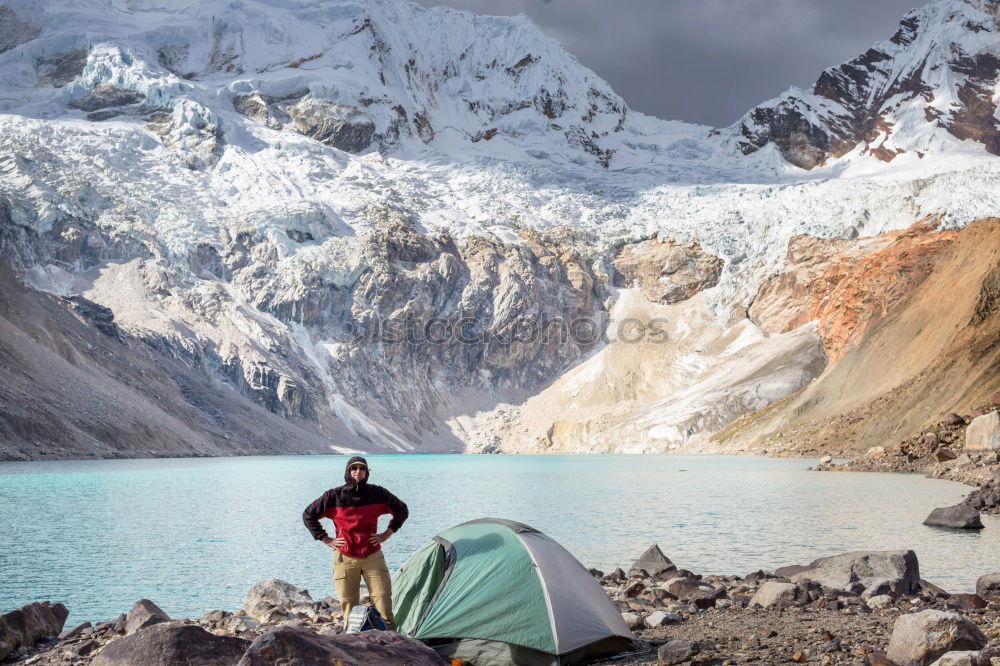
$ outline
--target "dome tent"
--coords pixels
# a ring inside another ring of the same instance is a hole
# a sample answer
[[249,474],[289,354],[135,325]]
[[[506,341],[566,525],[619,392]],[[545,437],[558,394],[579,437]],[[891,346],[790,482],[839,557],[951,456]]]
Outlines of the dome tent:
[[527,666],[561,666],[596,657],[615,654],[632,647],[633,637],[618,610],[586,568],[558,543],[530,526],[502,519],[486,518],[460,524],[439,534],[421,548],[400,568],[393,580],[393,611],[399,631],[431,646],[447,659],[461,659],[475,666],[489,666],[512,663]]

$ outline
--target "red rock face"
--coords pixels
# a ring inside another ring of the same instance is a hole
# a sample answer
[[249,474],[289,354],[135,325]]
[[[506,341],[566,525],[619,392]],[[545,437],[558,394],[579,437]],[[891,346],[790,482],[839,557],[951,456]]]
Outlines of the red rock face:
[[685,247],[670,241],[652,239],[624,246],[615,257],[613,264],[616,271],[614,285],[620,287],[639,286],[646,298],[655,303],[666,304],[676,303],[688,299],[703,290],[714,286],[718,283],[723,264],[722,259],[704,251],[697,244]]
[[929,275],[937,258],[954,240],[958,232],[937,230],[933,221],[924,220],[907,229],[861,240],[821,239],[806,235],[795,236],[789,242],[784,271],[765,283],[749,309],[749,317],[769,333],[782,333],[818,319],[818,327],[829,361],[834,362],[859,343],[872,326],[894,307]]

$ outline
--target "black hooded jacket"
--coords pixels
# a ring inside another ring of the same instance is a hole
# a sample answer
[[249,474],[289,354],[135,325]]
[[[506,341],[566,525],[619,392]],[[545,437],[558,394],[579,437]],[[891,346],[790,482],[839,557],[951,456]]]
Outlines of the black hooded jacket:
[[364,458],[356,456],[349,460],[345,469],[345,484],[327,491],[303,511],[303,522],[316,540],[329,536],[319,522],[320,517],[333,520],[337,536],[345,539],[345,546],[339,549],[343,554],[358,558],[363,558],[381,550],[381,545],[369,543],[369,537],[377,533],[378,517],[391,513],[392,519],[387,527],[396,533],[408,517],[407,505],[383,487],[368,483],[367,475],[361,482],[355,483],[349,473],[350,466],[358,462],[368,465]]

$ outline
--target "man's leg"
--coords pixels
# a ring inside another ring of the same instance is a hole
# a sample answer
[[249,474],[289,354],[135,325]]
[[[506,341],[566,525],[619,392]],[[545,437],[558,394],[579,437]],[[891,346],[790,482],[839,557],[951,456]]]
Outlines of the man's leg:
[[351,608],[359,603],[361,571],[360,560],[335,552],[334,557],[333,576],[337,593],[341,605],[344,627],[346,624]]
[[362,571],[370,596],[375,606],[384,619],[388,629],[395,631],[396,627],[392,613],[391,588],[391,578],[383,554],[379,551],[364,559]]

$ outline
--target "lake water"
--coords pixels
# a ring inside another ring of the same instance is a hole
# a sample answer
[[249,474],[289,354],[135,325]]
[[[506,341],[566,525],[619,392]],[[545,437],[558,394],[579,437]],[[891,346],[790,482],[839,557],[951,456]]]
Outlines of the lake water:
[[[930,528],[920,524],[932,508],[958,503],[970,489],[963,485],[915,476],[805,471],[814,461],[712,456],[371,456],[372,482],[385,486],[410,505],[410,520],[384,547],[391,570],[434,534],[465,520],[488,516],[508,518],[530,524],[558,540],[586,565],[604,570],[627,566],[654,541],[678,566],[707,574],[747,574],[850,550],[911,548],[917,552],[923,577],[951,591],[973,591],[976,577],[999,569],[1000,519],[984,517],[987,528],[977,533]],[[342,483],[345,458],[338,456],[0,463],[0,613],[36,600],[60,601],[70,609],[68,624],[112,619],[140,598],[151,598],[173,617],[196,617],[211,609],[237,610],[252,583],[277,577],[308,589],[316,600],[333,593],[329,549],[312,539],[300,520],[303,508],[328,488]]]

